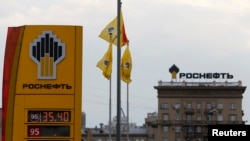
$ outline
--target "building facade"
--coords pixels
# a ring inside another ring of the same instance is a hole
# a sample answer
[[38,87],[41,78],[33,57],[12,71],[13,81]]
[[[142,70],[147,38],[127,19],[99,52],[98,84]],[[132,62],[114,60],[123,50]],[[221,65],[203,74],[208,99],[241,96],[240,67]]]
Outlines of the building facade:
[[[83,131],[82,136],[82,140],[85,141],[115,141],[117,138],[116,133],[117,117],[114,117],[110,124],[105,125],[102,123],[101,122],[99,127],[96,126],[95,128],[85,128]],[[129,123],[127,122],[127,118],[124,114],[122,117],[121,115],[121,128],[120,132],[121,134],[121,138],[120,136],[121,141],[149,141],[148,138],[148,131],[146,127],[144,126],[137,126],[136,123]]]
[[243,112],[242,107],[242,102],[243,94],[246,88],[246,87],[242,85],[241,81],[237,82],[178,82],[165,82],[159,81],[157,86],[153,87],[157,90],[158,104],[158,112],[157,116],[152,114],[146,118],[146,124],[154,137],[154,141],[207,141],[207,125],[212,124],[244,124],[244,121],[242,121]]

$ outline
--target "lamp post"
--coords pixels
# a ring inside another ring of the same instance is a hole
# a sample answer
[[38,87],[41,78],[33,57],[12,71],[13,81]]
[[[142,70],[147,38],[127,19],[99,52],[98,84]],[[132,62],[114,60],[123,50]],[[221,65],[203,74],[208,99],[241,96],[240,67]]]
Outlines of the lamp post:
[[217,109],[213,109],[209,110],[206,114],[207,120],[207,125],[208,123],[211,119],[211,117],[209,116],[214,115],[212,114],[217,112]]
[[[217,109],[212,109],[210,110],[207,112],[206,111],[207,123],[207,127],[209,123],[209,122],[211,119],[211,115],[214,115],[212,114],[217,112]],[[206,137],[206,141],[208,140]]]

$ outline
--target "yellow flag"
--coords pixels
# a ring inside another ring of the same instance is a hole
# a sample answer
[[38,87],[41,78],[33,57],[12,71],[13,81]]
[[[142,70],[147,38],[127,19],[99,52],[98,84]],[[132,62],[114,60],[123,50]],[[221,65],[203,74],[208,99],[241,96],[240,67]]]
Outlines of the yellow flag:
[[124,82],[128,84],[132,81],[130,77],[131,77],[132,64],[132,60],[128,44],[123,54],[121,64],[121,78]]
[[109,47],[107,51],[103,57],[102,56],[101,60],[99,60],[96,66],[101,69],[105,78],[110,79],[112,71],[112,42],[110,41]]
[[[117,46],[117,17],[115,17],[101,32],[99,36],[101,38],[108,42],[110,41],[110,37],[111,37],[113,44]],[[125,46],[128,41],[128,39],[126,35],[124,23],[122,14],[122,10],[120,13],[120,47]]]

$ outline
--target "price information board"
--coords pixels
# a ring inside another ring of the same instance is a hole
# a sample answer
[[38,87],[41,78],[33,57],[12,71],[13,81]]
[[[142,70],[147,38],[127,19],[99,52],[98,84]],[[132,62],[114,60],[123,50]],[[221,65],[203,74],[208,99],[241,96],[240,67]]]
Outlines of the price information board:
[[28,125],[27,131],[28,135],[26,136],[31,137],[70,137],[70,126],[49,126],[45,125],[47,126],[41,125],[34,126],[32,125]]
[[71,111],[28,111],[28,122],[71,122]]

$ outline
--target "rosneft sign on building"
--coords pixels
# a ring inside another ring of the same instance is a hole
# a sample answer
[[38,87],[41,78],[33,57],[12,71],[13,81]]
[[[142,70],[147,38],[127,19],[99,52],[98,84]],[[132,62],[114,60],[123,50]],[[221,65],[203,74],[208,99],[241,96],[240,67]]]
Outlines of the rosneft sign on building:
[[195,73],[186,72],[188,73],[180,72],[179,73],[179,69],[175,64],[173,65],[169,68],[169,72],[171,73],[172,77],[172,79],[177,79],[177,74],[179,77],[179,79],[233,79],[233,75],[232,75],[229,73],[222,72],[222,73],[217,72],[201,73],[193,72]]

